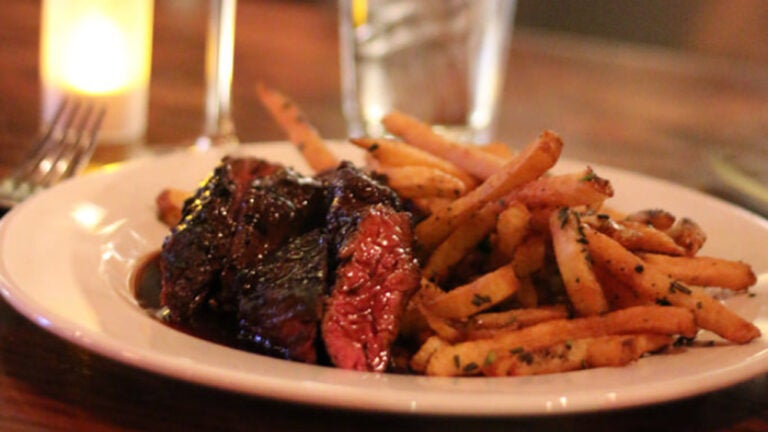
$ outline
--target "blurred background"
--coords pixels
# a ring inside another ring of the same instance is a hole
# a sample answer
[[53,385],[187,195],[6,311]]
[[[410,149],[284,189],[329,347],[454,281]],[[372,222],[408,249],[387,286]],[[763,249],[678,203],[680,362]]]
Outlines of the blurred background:
[[[679,167],[656,162],[673,148],[691,160],[700,149],[690,141],[718,132],[706,128],[726,124],[739,129],[741,120],[760,112],[768,126],[768,68],[768,0],[519,0],[498,136],[516,146],[548,127],[562,133],[569,143],[567,156],[594,160],[599,153],[599,162],[622,165],[623,155],[617,144],[623,142],[647,148],[649,173],[680,180]],[[253,85],[261,79],[293,96],[326,137],[345,136],[340,105],[336,0],[240,0],[238,4],[232,109],[238,135],[244,141],[283,139],[283,135],[258,106]],[[186,145],[202,131],[204,93],[203,72],[207,0],[156,0],[147,143]],[[2,164],[12,164],[22,156],[38,126],[40,103],[30,103],[40,91],[38,79],[39,18],[40,0],[2,0],[4,14],[31,18],[7,21],[0,28],[0,57],[6,59],[0,68],[0,145],[14,147],[2,154]],[[312,64],[313,74],[307,74],[303,64]],[[698,187],[696,178],[688,183]]]
[[757,62],[768,60],[768,2],[761,0],[646,0],[639,1],[626,0],[518,0],[517,28],[529,28],[571,33],[606,39],[639,43]]

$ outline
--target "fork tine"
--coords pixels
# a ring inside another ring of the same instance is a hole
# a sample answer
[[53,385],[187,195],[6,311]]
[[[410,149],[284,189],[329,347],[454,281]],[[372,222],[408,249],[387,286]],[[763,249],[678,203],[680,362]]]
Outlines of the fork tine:
[[[60,179],[68,164],[70,156],[79,139],[76,135],[77,131],[73,127],[83,107],[81,100],[75,100],[74,104],[61,122],[63,125],[58,137],[54,133],[48,148],[44,149],[44,153],[34,171],[29,174],[29,179],[44,187],[49,187]],[[86,106],[84,115],[88,116],[91,108]]]
[[106,112],[106,108],[102,103],[99,108],[95,110],[94,117],[90,115],[94,110],[90,105],[88,115],[84,116],[78,128],[75,151],[70,163],[63,174],[64,177],[72,176],[80,172],[85,166],[92,156],[96,146],[99,131]]
[[52,119],[46,127],[44,131],[36,141],[28,156],[20,167],[16,169],[12,176],[16,183],[24,181],[31,176],[44,158],[54,141],[53,136],[65,112],[69,109],[72,102],[69,97],[65,97],[61,104],[57,109]]

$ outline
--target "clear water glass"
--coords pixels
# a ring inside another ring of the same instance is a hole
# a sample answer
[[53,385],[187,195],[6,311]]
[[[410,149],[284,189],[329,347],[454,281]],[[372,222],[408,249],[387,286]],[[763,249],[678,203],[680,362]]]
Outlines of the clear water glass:
[[472,142],[489,141],[493,131],[499,96],[502,90],[508,43],[512,29],[515,0],[340,0],[340,49],[342,84],[342,104],[350,136],[382,136],[385,132],[379,120],[388,112],[396,109],[435,125],[436,130],[457,141]]

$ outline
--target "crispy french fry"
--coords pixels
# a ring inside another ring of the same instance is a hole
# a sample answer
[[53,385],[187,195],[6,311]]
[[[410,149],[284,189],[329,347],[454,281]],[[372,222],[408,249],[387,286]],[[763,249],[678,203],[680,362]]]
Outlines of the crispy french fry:
[[496,246],[502,255],[509,259],[513,256],[514,252],[517,247],[523,240],[527,234],[529,229],[530,213],[525,205],[519,202],[513,202],[498,215],[496,230],[497,234],[496,242]]
[[502,197],[514,188],[538,177],[552,167],[559,157],[562,149],[562,142],[558,136],[551,132],[544,132],[540,137],[530,144],[498,171],[479,186],[458,199],[442,211],[435,213],[417,225],[415,229],[418,244],[425,250],[431,250],[444,240],[455,228],[466,221],[470,215],[487,203]]
[[317,173],[337,167],[339,163],[336,157],[329,149],[314,127],[309,123],[297,105],[284,95],[277,91],[269,88],[262,83],[258,83],[255,89],[260,100],[278,124],[286,133],[289,139],[297,148],[312,169]]
[[407,305],[400,323],[400,335],[411,340],[418,339],[429,329],[429,325],[423,311],[423,305],[431,300],[440,296],[444,293],[439,287],[426,279],[422,278],[418,289],[411,298]]
[[530,275],[540,269],[544,264],[546,252],[546,245],[543,237],[539,235],[528,235],[523,241],[515,250],[512,260],[512,264],[518,277],[525,277]]
[[499,335],[495,338],[463,342],[437,349],[430,358],[427,368],[427,375],[444,376],[471,375],[480,373],[482,367],[488,359],[519,350],[532,351],[576,339],[614,335],[650,333],[693,337],[697,330],[692,313],[684,308],[669,306],[638,306],[607,313],[603,315],[563,320],[553,320]]
[[565,305],[553,305],[532,308],[512,309],[501,312],[489,312],[477,314],[469,318],[464,330],[464,340],[470,340],[485,339],[492,338],[501,333],[505,333],[510,331],[527,327],[551,320],[568,318],[571,314]]
[[578,214],[566,208],[562,208],[560,211],[553,213],[550,219],[550,227],[555,255],[566,290],[577,315],[582,316],[598,315],[608,311],[608,303],[600,285],[592,269],[591,261],[580,227],[580,222]]
[[648,300],[640,297],[641,296],[625,283],[615,277],[610,273],[599,265],[594,265],[593,270],[602,288],[611,310],[615,310],[622,309],[634,306],[645,305],[651,304]]
[[698,287],[689,287],[650,266],[644,264],[642,260],[609,237],[585,225],[584,230],[591,254],[596,264],[600,265],[618,279],[629,285],[642,297],[650,301],[671,304],[689,309],[695,316],[697,325],[713,332],[728,340],[738,343],[745,343],[760,336],[760,330],[753,324],[738,315],[710,296]]
[[448,345],[449,343],[437,336],[431,336],[423,343],[419,349],[411,358],[409,364],[410,368],[415,372],[423,373],[426,369],[429,359],[434,352],[441,347]]
[[433,155],[418,148],[399,141],[384,139],[362,138],[350,139],[351,143],[367,151],[367,154],[373,157],[382,164],[392,166],[422,166],[435,168],[458,178],[464,182],[466,189],[471,189],[477,186],[478,182],[476,179],[465,171],[449,161]]
[[431,312],[426,305],[420,305],[419,307],[426,323],[433,332],[442,339],[451,343],[456,343],[464,340],[464,333],[460,326],[454,325],[454,322],[450,319],[438,316]]
[[686,256],[694,256],[700,249],[706,241],[706,234],[696,222],[688,218],[681,218],[668,230],[666,231],[676,244],[680,245],[684,250]]
[[507,160],[512,158],[516,154],[506,143],[498,142],[493,142],[485,145],[479,146],[479,149],[486,152]]
[[638,359],[645,354],[658,351],[671,345],[673,341],[672,336],[655,334],[643,334],[639,335],[621,335],[579,339],[558,344],[532,352],[524,351],[488,361],[484,364],[483,374],[487,376],[517,376],[556,373],[598,367],[615,367],[624,366]]
[[478,212],[471,215],[467,223],[460,226],[442,243],[432,253],[423,269],[423,275],[431,280],[440,281],[448,276],[451,268],[480,243],[496,225],[497,217],[502,208],[498,203],[492,202],[486,205]]
[[711,287],[719,287],[734,290],[743,290],[755,284],[757,279],[750,265],[742,262],[702,256],[692,257],[676,257],[664,255],[641,253],[640,257],[644,262],[672,278],[691,285]]
[[410,199],[416,208],[422,212],[425,217],[439,211],[448,205],[453,201],[447,198],[431,197],[424,197],[422,198],[416,198]]
[[564,319],[569,317],[570,313],[568,309],[565,305],[552,305],[536,308],[532,308],[512,309],[501,312],[489,312],[477,314],[471,317],[469,323],[473,328],[494,328],[507,327],[514,325],[520,328],[529,326],[554,319]]
[[187,191],[171,188],[166,188],[160,192],[156,198],[156,205],[158,218],[165,224],[170,227],[176,226],[181,219],[184,202],[193,194]]
[[531,207],[571,207],[583,205],[591,205],[600,203],[613,196],[614,191],[609,181],[598,176],[589,166],[584,171],[575,173],[553,176],[541,177],[515,189],[506,196],[504,200],[521,202]]
[[539,296],[535,286],[530,276],[521,276],[517,272],[517,266],[514,267],[520,281],[520,286],[515,295],[515,299],[520,306],[524,308],[536,308],[539,304]]
[[449,141],[432,130],[431,126],[401,112],[393,111],[383,117],[382,122],[388,131],[401,138],[408,143],[432,154],[447,160],[460,167],[467,172],[481,179],[487,179],[498,171],[506,161],[502,158],[483,151],[477,147],[459,144]]
[[602,215],[598,215],[594,217],[586,217],[582,219],[589,225],[618,242],[623,246],[631,251],[659,253],[678,256],[685,255],[686,251],[683,247],[676,243],[674,239],[664,231],[659,230],[649,225],[639,222],[627,220],[622,220],[616,221],[608,217]]
[[433,314],[442,318],[459,319],[468,317],[474,314],[485,310],[507,299],[514,294],[520,284],[511,266],[505,266],[486,274],[467,284],[457,287],[430,301],[425,303],[425,307]]
[[419,166],[399,166],[395,167],[382,165],[376,170],[386,176],[388,185],[404,198],[445,198],[454,199],[465,194],[466,186],[460,179],[433,167]]
[[663,209],[649,209],[631,213],[626,216],[626,220],[637,222],[652,226],[657,229],[665,231],[672,227],[676,220],[675,216]]

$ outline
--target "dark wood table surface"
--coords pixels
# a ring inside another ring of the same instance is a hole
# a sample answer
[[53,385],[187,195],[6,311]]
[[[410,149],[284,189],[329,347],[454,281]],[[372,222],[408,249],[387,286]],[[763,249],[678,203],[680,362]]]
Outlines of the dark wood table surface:
[[[543,430],[576,431],[768,431],[768,374],[722,390],[674,402],[617,411],[535,418],[466,418],[393,415],[302,406],[226,392],[183,382],[135,369],[102,357],[47,333],[0,300],[0,431],[225,430],[289,431],[392,430],[408,431]],[[724,187],[706,163],[707,145],[768,105],[768,66],[691,55],[667,50],[541,33],[520,28],[513,39],[497,138],[519,147],[544,129],[559,131],[566,144],[565,155],[651,174],[731,199],[740,198]],[[295,98],[326,137],[343,137],[345,132],[340,106],[335,2],[331,1],[241,1],[238,5],[237,41],[233,93],[233,113],[238,134],[243,143],[284,138],[254,98],[254,83],[261,79]],[[203,52],[207,2],[200,0],[156,0],[154,48],[147,149],[187,145],[201,132],[203,115]],[[38,77],[39,1],[4,0],[0,17],[0,167],[7,170],[23,158],[38,127],[40,106]]]

